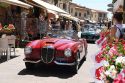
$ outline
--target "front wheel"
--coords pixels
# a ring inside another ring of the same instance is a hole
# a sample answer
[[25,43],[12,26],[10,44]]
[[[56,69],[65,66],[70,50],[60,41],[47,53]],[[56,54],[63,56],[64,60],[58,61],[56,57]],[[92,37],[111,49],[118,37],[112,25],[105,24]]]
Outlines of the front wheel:
[[72,66],[73,73],[76,73],[77,75],[78,72],[80,61],[79,57],[80,59],[80,53],[78,51],[76,54],[76,59],[75,63],[76,61],[75,65]]
[[85,54],[83,58],[84,61],[86,61],[87,52],[87,48],[85,48]]
[[26,69],[30,70],[34,69],[35,65],[34,63],[25,62]]

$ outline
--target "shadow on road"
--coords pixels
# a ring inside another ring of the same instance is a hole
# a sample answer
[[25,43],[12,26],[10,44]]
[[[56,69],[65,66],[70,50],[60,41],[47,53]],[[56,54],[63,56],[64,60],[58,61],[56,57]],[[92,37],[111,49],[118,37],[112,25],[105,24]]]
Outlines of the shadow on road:
[[[19,72],[18,75],[32,75],[42,77],[57,77],[63,79],[65,79],[73,77],[75,74],[74,72],[73,74],[71,67],[66,66],[62,66],[52,65],[51,66],[43,65],[40,64],[36,66],[35,69],[31,70],[24,69]],[[82,61],[80,65],[81,67],[84,61]]]
[[[3,55],[5,56],[1,56],[0,63],[0,64],[7,61],[7,56]],[[15,58],[19,56],[12,56],[11,55],[10,60]]]
[[94,44],[95,44],[95,41],[87,41],[87,43]]
[[64,79],[72,77],[74,74],[72,73],[70,68],[63,66],[56,66],[52,65],[54,66],[50,66],[40,65],[42,66],[37,66],[35,69],[31,70],[24,69],[19,72],[18,75],[32,75],[42,77],[58,77]]

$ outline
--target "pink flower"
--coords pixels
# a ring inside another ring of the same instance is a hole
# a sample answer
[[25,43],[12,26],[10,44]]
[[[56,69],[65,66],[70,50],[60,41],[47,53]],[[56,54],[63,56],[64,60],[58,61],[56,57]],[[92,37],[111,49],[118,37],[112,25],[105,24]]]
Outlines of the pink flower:
[[102,52],[98,53],[95,57],[95,61],[98,63],[99,63],[103,60],[105,59],[103,58],[102,57],[102,53],[104,52]]
[[125,44],[123,44],[123,47],[125,51]]
[[114,79],[113,83],[125,83],[125,75],[124,77],[125,73],[125,68],[121,73],[116,76],[118,77]]
[[117,46],[113,46],[109,51],[109,53],[108,54],[112,56],[113,55],[118,55]]
[[96,69],[95,73],[96,79],[101,80],[102,77],[101,76],[102,72],[103,74],[104,68],[102,65],[101,67],[97,68],[99,69]]
[[114,79],[113,83],[125,83],[125,76],[124,78],[122,74],[118,74],[117,76],[118,77]]
[[125,68],[122,72],[125,74]]
[[102,38],[99,38],[96,42],[98,45],[103,41],[104,37],[100,37]]

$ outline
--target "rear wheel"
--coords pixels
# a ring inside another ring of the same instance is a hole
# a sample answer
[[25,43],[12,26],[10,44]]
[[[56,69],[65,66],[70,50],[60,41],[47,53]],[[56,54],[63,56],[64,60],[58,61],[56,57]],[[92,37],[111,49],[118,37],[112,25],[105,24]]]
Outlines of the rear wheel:
[[30,70],[34,69],[35,65],[35,63],[33,63],[25,62],[26,69]]

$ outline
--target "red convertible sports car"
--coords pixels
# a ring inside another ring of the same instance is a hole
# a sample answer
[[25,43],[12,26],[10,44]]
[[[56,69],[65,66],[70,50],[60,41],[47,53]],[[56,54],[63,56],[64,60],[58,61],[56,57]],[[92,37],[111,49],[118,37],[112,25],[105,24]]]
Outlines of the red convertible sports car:
[[26,45],[25,50],[24,48],[25,58],[24,58],[26,69],[30,69],[34,68],[35,65],[39,63],[43,63],[47,65],[53,64],[60,65],[70,66],[73,72],[77,73],[80,61],[84,58],[86,58],[87,48],[87,43],[85,39],[79,39],[77,35],[73,32],[75,31],[63,31],[57,32],[59,31],[55,31],[53,32],[52,32],[48,34],[49,36],[42,39],[32,41]]

